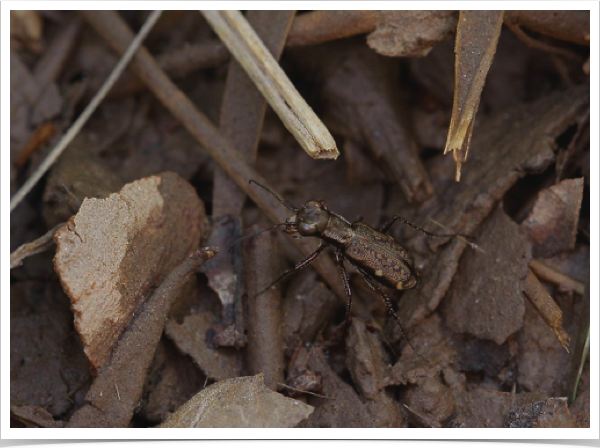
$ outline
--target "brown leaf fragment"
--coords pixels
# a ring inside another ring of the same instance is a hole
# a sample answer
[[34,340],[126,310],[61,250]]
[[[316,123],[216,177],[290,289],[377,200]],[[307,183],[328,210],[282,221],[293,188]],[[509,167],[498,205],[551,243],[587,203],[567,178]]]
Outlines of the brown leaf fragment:
[[302,270],[292,280],[283,303],[283,334],[286,346],[286,352],[290,353],[298,344],[313,343],[319,333],[334,317],[340,303],[336,297],[322,282],[318,281],[316,273],[312,270]]
[[165,173],[125,185],[120,193],[111,194],[107,199],[85,199],[79,211],[55,237],[57,248],[54,265],[64,289],[70,297],[75,318],[75,325],[84,345],[84,350],[93,369],[101,367],[108,358],[114,344],[131,319],[136,308],[178,263],[198,247],[205,219],[204,208],[191,185],[173,173]]
[[453,421],[456,426],[471,428],[503,428],[510,411],[514,409],[518,406],[522,406],[530,403],[534,401],[546,399],[543,394],[537,393],[527,393],[515,394],[479,388],[471,391],[465,391],[454,394],[456,415]]
[[577,179],[567,179],[551,187],[540,192],[532,211],[520,227],[533,243],[532,250],[533,256],[537,258],[545,258],[550,257],[560,252],[574,249],[583,192],[583,178]]
[[[425,219],[430,215],[451,229],[468,234],[474,230],[515,182],[529,172],[542,172],[555,158],[552,150],[553,140],[568,128],[583,113],[587,113],[589,101],[589,86],[580,85],[563,92],[556,93],[529,104],[521,104],[490,117],[482,121],[473,139],[472,146],[475,150],[471,158],[473,169],[464,173],[460,184],[443,182],[436,190],[439,194],[422,207],[419,213]],[[430,246],[435,249],[445,241],[430,240]]]
[[[64,422],[54,420],[51,414],[41,407],[33,406],[10,406],[10,413],[11,419],[15,419],[28,428],[61,428],[64,426]],[[11,427],[15,427],[12,423],[11,421]]]
[[182,406],[170,417],[158,427],[165,428],[290,428],[311,414],[314,408],[300,401],[288,398],[267,388],[264,383],[264,375],[260,374],[252,377],[240,377],[221,381],[204,389]]
[[530,268],[525,280],[524,287],[524,292],[527,297],[554,334],[565,350],[569,353],[568,344],[570,337],[563,328],[562,323],[562,311],[535,275]]
[[307,396],[309,403],[315,407],[315,411],[307,419],[300,423],[297,427],[336,428],[353,428],[357,427],[368,428],[376,426],[367,407],[361,400],[353,388],[339,377],[329,365],[321,347],[316,345],[310,353],[308,364],[309,370],[322,374],[323,388],[321,393],[324,397]]
[[66,225],[64,222],[57,225],[39,238],[29,243],[25,243],[13,252],[10,254],[10,269],[23,265],[23,259],[36,254],[47,250],[54,245],[54,236],[57,231]]
[[525,236],[521,234],[517,226],[501,209],[497,209],[483,225],[477,242],[486,252],[468,251],[458,269],[457,273],[447,294],[444,310],[446,324],[456,333],[466,332],[482,339],[488,339],[500,344],[504,343],[508,337],[521,328],[523,324],[524,306],[522,293],[531,255],[530,246]]
[[394,57],[421,57],[427,55],[433,47],[451,37],[456,27],[457,19],[457,11],[374,11],[373,13],[377,21],[377,27],[367,38],[368,45],[379,54]]
[[202,387],[206,380],[198,368],[194,366],[190,358],[179,353],[175,347],[163,337],[158,345],[146,378],[139,409],[136,414],[156,424],[164,420],[178,408],[195,395]]
[[511,428],[571,428],[575,427],[575,423],[567,405],[567,399],[563,397],[558,398],[549,398],[544,401],[539,401],[521,406],[517,409],[510,412],[506,420],[505,426]]
[[99,369],[98,374],[85,398],[87,403],[74,414],[69,421],[68,427],[127,427],[130,423],[134,411],[140,400],[146,376],[162,334],[169,310],[190,278],[204,262],[218,254],[218,248],[206,247],[198,250],[186,258],[171,271],[147,301],[138,308],[126,331],[120,336],[107,362]]
[[418,417],[421,425],[437,428],[442,427],[445,421],[451,416],[454,409],[454,402],[452,394],[449,388],[441,382],[439,378],[435,377],[425,377],[419,379],[416,386],[409,387],[404,396],[404,405],[410,412]]
[[389,374],[389,360],[382,345],[380,335],[368,332],[364,321],[358,318],[353,318],[346,340],[346,348],[347,352],[346,363],[354,384],[367,408],[376,427],[401,427],[404,421],[397,401],[392,390],[386,388],[385,380]]
[[456,173],[455,180],[459,182],[461,175],[461,164],[466,162],[472,134],[475,117],[486,77],[493,60],[502,25],[503,11],[461,11],[458,23],[455,51],[456,55],[455,70],[455,88],[453,108],[444,154],[452,151],[454,160],[456,164]]
[[517,381],[521,389],[527,391],[536,391],[545,394],[545,398],[553,396],[565,396],[564,381],[568,375],[570,356],[558,342],[554,334],[548,331],[548,326],[528,299],[525,303],[525,311],[523,329],[519,332],[518,339],[519,346],[517,359],[518,367]]
[[216,348],[211,343],[211,333],[214,333],[215,317],[211,312],[203,312],[184,317],[182,324],[171,318],[166,324],[165,332],[183,354],[189,355],[199,368],[210,378],[218,381],[239,376],[241,372],[241,359],[236,349],[225,347]]

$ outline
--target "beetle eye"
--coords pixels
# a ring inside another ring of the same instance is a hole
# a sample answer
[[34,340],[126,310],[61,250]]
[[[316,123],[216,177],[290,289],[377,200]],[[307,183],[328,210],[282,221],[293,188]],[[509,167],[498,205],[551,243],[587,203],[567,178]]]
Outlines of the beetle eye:
[[312,236],[317,234],[317,229],[315,225],[310,223],[305,222],[301,222],[298,227],[299,232],[301,235],[308,236]]

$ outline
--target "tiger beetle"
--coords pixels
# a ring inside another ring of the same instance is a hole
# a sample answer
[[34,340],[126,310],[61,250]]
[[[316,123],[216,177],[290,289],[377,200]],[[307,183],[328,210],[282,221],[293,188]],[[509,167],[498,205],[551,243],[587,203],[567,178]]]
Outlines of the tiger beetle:
[[346,270],[343,261],[345,260],[358,269],[371,289],[377,291],[385,303],[388,312],[395,320],[410,346],[420,357],[424,358],[411,344],[393,307],[392,303],[380,285],[401,291],[414,288],[419,282],[413,259],[409,251],[386,233],[396,220],[431,237],[444,237],[467,236],[459,234],[433,234],[395,215],[378,230],[360,221],[350,222],[341,216],[330,211],[324,201],[309,200],[300,208],[287,204],[275,192],[251,179],[249,184],[253,183],[271,193],[283,206],[295,212],[284,222],[263,231],[267,231],[283,225],[287,234],[297,233],[304,237],[318,237],[321,241],[316,250],[305,259],[286,271],[265,288],[255,294],[258,296],[290,274],[309,265],[329,246],[334,246],[336,260],[348,299],[345,316],[344,329],[349,325],[352,302],[352,295]]

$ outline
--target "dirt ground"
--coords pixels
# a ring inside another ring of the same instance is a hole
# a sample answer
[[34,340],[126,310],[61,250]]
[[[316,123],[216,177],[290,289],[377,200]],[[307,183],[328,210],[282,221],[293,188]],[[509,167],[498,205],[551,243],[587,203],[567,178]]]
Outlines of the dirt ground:
[[[11,426],[16,427],[234,427],[590,427],[590,373],[585,341],[589,336],[590,183],[589,80],[589,12],[506,12],[495,21],[457,12],[250,12],[245,15],[299,92],[332,133],[340,153],[338,160],[311,159],[198,12],[165,12],[143,43],[150,53],[135,58],[64,153],[11,214]],[[99,89],[148,12],[11,12],[11,197],[26,182]],[[396,215],[431,233],[462,236],[431,237],[398,221],[386,232],[409,252],[413,262],[370,242],[363,263],[344,262],[346,274],[341,275],[332,244],[312,264],[267,287],[317,248],[320,238],[286,234],[284,221],[310,200],[325,201],[328,210],[350,222],[361,221],[376,231]],[[362,273],[391,262],[409,264],[417,286],[403,291],[371,289]],[[469,141],[444,155],[450,122]],[[344,275],[352,293],[352,320],[344,325],[347,299]],[[461,132],[457,127],[463,110],[474,112]],[[398,321],[388,312],[383,296],[389,298]],[[282,197],[280,203],[263,185]],[[279,223],[278,229],[257,233]]]

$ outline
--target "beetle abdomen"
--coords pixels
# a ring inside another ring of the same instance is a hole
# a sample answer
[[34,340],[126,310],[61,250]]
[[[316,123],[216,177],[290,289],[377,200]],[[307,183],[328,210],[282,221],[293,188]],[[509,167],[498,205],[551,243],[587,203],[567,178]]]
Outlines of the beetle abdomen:
[[399,290],[413,288],[417,282],[414,267],[414,263],[410,254],[405,248],[389,236],[375,230],[367,224],[357,222],[352,224],[353,234],[351,241],[343,250],[345,256],[350,262],[366,272],[374,279],[385,286]]

